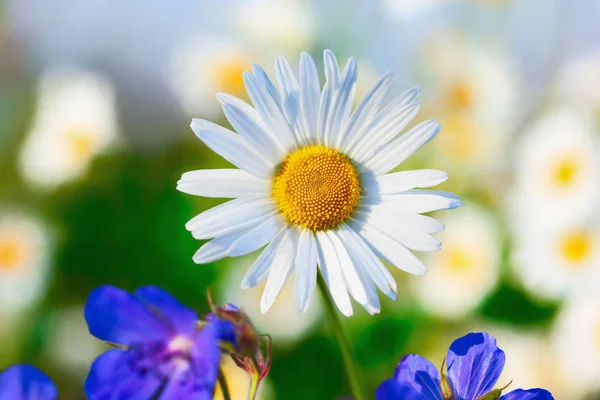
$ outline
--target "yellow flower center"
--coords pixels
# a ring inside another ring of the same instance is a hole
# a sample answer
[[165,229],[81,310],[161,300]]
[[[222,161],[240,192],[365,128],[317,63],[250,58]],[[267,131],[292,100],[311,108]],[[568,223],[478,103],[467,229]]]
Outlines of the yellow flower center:
[[0,271],[4,270],[9,271],[17,268],[26,256],[26,247],[20,238],[16,237],[8,237],[4,238],[0,238]]
[[447,265],[449,269],[455,272],[461,272],[466,271],[472,268],[473,264],[473,257],[467,250],[458,248],[451,249],[447,249]]
[[318,145],[300,149],[288,155],[274,177],[272,195],[281,212],[289,222],[314,231],[325,230],[334,228],[350,217],[358,203],[360,195],[360,187],[359,176],[355,168],[347,157],[338,151]]
[[70,146],[70,154],[73,160],[79,162],[86,161],[92,154],[95,148],[97,135],[84,129],[73,129],[67,133]]
[[558,187],[565,188],[573,184],[576,178],[578,173],[579,167],[577,160],[571,158],[563,160],[556,165],[553,172],[553,181]]
[[237,96],[243,96],[245,93],[245,86],[243,78],[243,72],[249,68],[250,64],[246,58],[238,55],[230,55],[225,59],[221,60],[215,68],[215,81],[219,90],[219,91]]
[[469,85],[463,82],[460,82],[452,86],[449,93],[449,100],[450,104],[453,108],[457,108],[461,109],[470,107],[473,103],[473,94],[471,89]]
[[591,254],[592,250],[592,237],[587,231],[574,231],[562,238],[560,245],[560,250],[564,259],[572,265],[579,264],[587,260]]

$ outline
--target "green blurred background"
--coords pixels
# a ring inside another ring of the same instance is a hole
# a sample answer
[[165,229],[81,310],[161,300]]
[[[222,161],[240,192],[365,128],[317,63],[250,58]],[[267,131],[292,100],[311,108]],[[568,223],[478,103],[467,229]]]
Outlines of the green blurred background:
[[[435,215],[447,224],[440,253],[422,255],[430,271],[424,278],[393,271],[399,283],[399,300],[382,300],[382,314],[373,317],[360,310],[345,322],[370,391],[392,374],[397,363],[406,353],[420,353],[439,365],[451,340],[472,330],[485,330],[497,337],[509,360],[500,384],[514,380],[512,388],[539,386],[552,390],[557,399],[600,399],[600,245],[598,223],[600,112],[600,4],[593,0],[305,0],[181,0],[173,3],[161,0],[4,0],[0,8],[0,369],[26,361],[42,368],[58,383],[61,399],[80,399],[89,364],[105,347],[87,333],[81,310],[88,292],[100,284],[114,284],[129,290],[150,283],[164,288],[201,313],[207,312],[206,291],[209,287],[219,302],[236,302],[250,314],[260,330],[274,337],[273,363],[262,399],[327,400],[349,395],[339,351],[326,326],[317,297],[307,315],[297,316],[289,284],[267,316],[259,312],[260,289],[239,290],[241,277],[256,255],[197,266],[191,260],[199,245],[184,228],[186,221],[220,200],[195,198],[175,191],[176,182],[184,171],[225,166],[226,162],[208,150],[188,128],[192,116],[227,124],[213,94],[222,90],[244,98],[241,72],[257,61],[273,72],[274,57],[284,54],[296,66],[301,50],[311,53],[320,66],[323,48],[332,48],[341,64],[354,55],[359,61],[359,96],[387,69],[396,73],[391,96],[418,84],[422,89],[420,119],[437,118],[443,126],[440,136],[400,168],[428,168],[449,170],[450,180],[441,187],[461,195],[465,204],[461,209]],[[244,374],[228,367],[235,399],[244,399],[247,382]]]

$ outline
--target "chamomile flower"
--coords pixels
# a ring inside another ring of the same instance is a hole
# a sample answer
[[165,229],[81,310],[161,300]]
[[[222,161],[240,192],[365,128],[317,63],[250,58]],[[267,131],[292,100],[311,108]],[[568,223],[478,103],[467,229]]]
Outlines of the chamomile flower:
[[490,51],[483,43],[472,43],[452,32],[445,32],[445,38],[435,37],[433,44],[424,47],[429,50],[424,56],[426,63],[424,69],[431,79],[433,91],[433,110],[439,117],[445,133],[433,147],[441,161],[450,168],[476,174],[500,169],[505,163],[502,157],[519,112],[518,72],[509,58],[500,53]]
[[457,196],[445,192],[417,189],[436,185],[448,179],[443,171],[423,170],[388,173],[434,137],[440,129],[436,120],[420,123],[403,135],[396,136],[417,114],[419,89],[412,89],[400,95],[387,106],[378,110],[391,82],[391,74],[385,74],[351,113],[358,71],[356,60],[351,58],[341,73],[333,52],[324,51],[326,83],[321,91],[316,65],[307,53],[301,56],[299,78],[285,59],[279,58],[276,63],[277,88],[259,65],[253,65],[252,72],[244,72],[243,78],[254,107],[230,95],[218,94],[226,117],[239,134],[207,121],[196,119],[190,124],[197,136],[208,146],[240,169],[202,170],[185,173],[177,184],[180,191],[198,196],[234,199],[197,215],[186,226],[196,239],[211,239],[193,256],[196,263],[207,263],[229,256],[240,256],[267,246],[248,271],[242,282],[244,288],[254,287],[267,280],[261,301],[261,311],[265,312],[272,306],[293,270],[297,310],[308,310],[315,289],[318,266],[336,304],[345,316],[353,315],[351,296],[370,313],[378,313],[380,308],[376,287],[393,299],[397,294],[396,283],[380,258],[407,272],[422,275],[426,270],[422,262],[409,251],[437,251],[442,244],[430,234],[443,230],[443,224],[420,213],[457,207],[462,203]]
[[442,316],[454,318],[463,316],[478,306],[485,297],[493,288],[498,280],[500,259],[500,240],[495,222],[492,217],[472,204],[448,216],[445,222],[454,227],[446,231],[440,236],[444,243],[444,248],[439,252],[430,254],[426,259],[426,263],[433,266],[426,279],[413,282],[416,294],[421,304],[432,313]]
[[248,69],[256,53],[246,44],[231,37],[210,35],[199,35],[190,37],[178,44],[173,53],[168,80],[173,91],[177,96],[184,111],[190,115],[201,115],[207,117],[214,117],[220,114],[220,104],[214,97],[215,92],[226,92],[236,96],[245,98],[245,89],[242,74],[244,70]]
[[600,229],[595,221],[577,223],[572,222],[550,227],[540,224],[537,228],[527,229],[515,235],[516,240],[512,264],[514,272],[520,279],[528,290],[541,297],[552,299],[559,299],[570,291],[576,291],[582,282],[595,275],[600,277]]
[[117,129],[114,88],[106,79],[91,72],[72,69],[55,69],[47,72],[41,79],[38,94],[37,113],[31,130],[22,151],[20,161],[22,173],[33,184],[42,188],[50,188],[79,177],[85,173],[94,155],[104,151],[116,142],[118,136]]
[[12,315],[32,304],[43,294],[48,275],[50,263],[50,246],[46,231],[42,224],[35,219],[18,212],[6,210],[0,210],[0,315]]
[[515,187],[511,196],[510,204],[514,227],[518,230],[542,222],[546,225],[586,219],[595,210],[600,197],[600,149],[598,140],[593,131],[593,124],[589,116],[567,108],[561,108],[550,111],[524,133],[517,149],[515,164]]
[[563,307],[554,327],[553,338],[558,358],[563,370],[562,374],[567,383],[573,390],[588,392],[600,390],[600,306],[600,293],[597,289],[597,278],[584,287],[581,287],[568,298]]

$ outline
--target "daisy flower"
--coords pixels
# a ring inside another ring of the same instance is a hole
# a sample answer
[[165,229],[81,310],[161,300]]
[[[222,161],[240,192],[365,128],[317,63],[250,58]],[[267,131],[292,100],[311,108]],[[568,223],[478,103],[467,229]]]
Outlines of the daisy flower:
[[234,199],[202,213],[190,220],[186,226],[196,239],[211,239],[193,256],[196,263],[207,263],[229,256],[241,256],[268,245],[248,271],[242,282],[244,288],[253,287],[267,280],[261,301],[261,311],[265,312],[272,306],[295,266],[295,290],[297,310],[307,311],[315,289],[318,266],[335,303],[345,316],[353,315],[350,295],[370,313],[378,313],[380,308],[376,287],[392,299],[396,297],[397,285],[381,259],[409,273],[423,275],[426,270],[422,262],[409,251],[437,251],[442,244],[430,234],[443,230],[443,224],[420,213],[457,207],[462,203],[457,196],[444,192],[417,189],[436,185],[448,179],[446,172],[430,170],[404,171],[387,174],[434,137],[439,131],[439,124],[433,120],[420,123],[401,136],[399,132],[408,125],[419,109],[419,90],[415,88],[402,94],[380,110],[381,103],[391,82],[391,74],[385,74],[351,113],[358,72],[356,60],[351,58],[341,73],[332,51],[324,51],[326,81],[322,92],[316,67],[311,57],[305,53],[301,56],[299,78],[285,59],[279,57],[276,62],[277,88],[259,65],[253,65],[252,72],[245,71],[242,77],[254,107],[228,94],[218,94],[226,117],[239,134],[205,120],[194,119],[191,125],[194,132],[205,144],[240,169],[202,170],[184,173],[177,186],[180,191],[193,195]]
[[580,223],[572,222],[550,227],[543,225],[530,227],[515,235],[515,245],[513,253],[513,270],[528,290],[541,297],[552,299],[560,299],[570,291],[576,291],[580,285],[592,276],[600,276],[600,228],[597,222],[592,220]]
[[0,316],[15,315],[36,301],[44,292],[50,267],[50,245],[45,228],[36,219],[17,212],[6,210],[0,210]]
[[21,170],[26,179],[34,185],[43,188],[52,188],[62,183],[78,178],[85,173],[93,157],[113,145],[118,138],[114,87],[104,78],[89,71],[61,68],[48,71],[41,77],[38,93],[38,103],[33,125],[23,147],[20,159]]
[[600,148],[598,139],[594,133],[593,123],[588,114],[562,107],[549,111],[524,132],[517,146],[515,165],[515,186],[509,200],[510,214],[515,230],[525,229],[533,224],[543,223],[545,225],[565,223],[571,221],[585,220],[593,213],[600,198]]
[[217,117],[220,113],[220,106],[218,101],[214,99],[214,93],[222,91],[240,97],[245,97],[245,90],[242,72],[251,66],[251,60],[257,55],[247,44],[230,37],[204,34],[204,35],[191,36],[177,44],[172,56],[168,79],[173,93],[177,96],[184,111],[190,115],[195,115],[200,112],[206,117]]
[[462,317],[477,307],[495,286],[498,279],[500,267],[500,240],[494,218],[486,212],[472,203],[450,215],[444,222],[454,227],[441,234],[440,238],[444,243],[444,248],[439,252],[430,254],[424,261],[436,267],[429,272],[427,279],[423,279],[412,282],[418,299],[423,306],[433,314],[450,318]]
[[0,374],[0,400],[56,400],[58,396],[58,391],[56,386],[48,376],[40,370],[30,365],[22,364],[10,366]]

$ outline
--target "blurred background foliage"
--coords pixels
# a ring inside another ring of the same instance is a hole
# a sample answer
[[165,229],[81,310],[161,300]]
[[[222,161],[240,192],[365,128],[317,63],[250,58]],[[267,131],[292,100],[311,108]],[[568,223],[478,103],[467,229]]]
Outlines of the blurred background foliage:
[[[174,190],[182,172],[227,165],[196,139],[187,124],[195,116],[227,125],[214,94],[222,90],[244,98],[241,72],[257,61],[272,72],[274,57],[284,54],[295,64],[304,50],[321,62],[323,48],[331,48],[342,62],[355,55],[360,64],[358,95],[363,94],[387,69],[395,73],[394,95],[417,84],[423,88],[420,119],[437,118],[443,126],[440,136],[400,169],[425,168],[449,170],[450,180],[441,187],[459,194],[466,201],[462,210],[436,216],[448,224],[441,252],[423,256],[430,271],[424,278],[393,272],[399,282],[399,300],[382,299],[382,314],[372,317],[363,312],[345,321],[370,390],[392,374],[396,364],[406,353],[419,353],[440,364],[450,341],[474,329],[491,332],[508,355],[502,384],[514,379],[513,387],[546,387],[559,399],[600,399],[600,232],[597,208],[600,192],[600,3],[594,0],[194,0],[168,1],[66,0],[6,0],[0,3],[0,338],[0,369],[21,361],[40,366],[58,383],[62,399],[80,399],[89,364],[105,347],[88,334],[81,312],[88,291],[107,282],[130,290],[145,284],[159,285],[202,313],[207,312],[206,291],[209,287],[218,301],[240,303],[261,330],[274,336],[273,366],[261,398],[330,400],[348,394],[340,353],[325,325],[318,301],[303,316],[297,316],[289,284],[267,316],[257,311],[261,288],[242,291],[238,283],[256,255],[197,266],[190,259],[199,245],[184,228],[185,222],[220,200],[191,198]],[[246,377],[232,368],[228,372],[235,399],[245,398]]]

